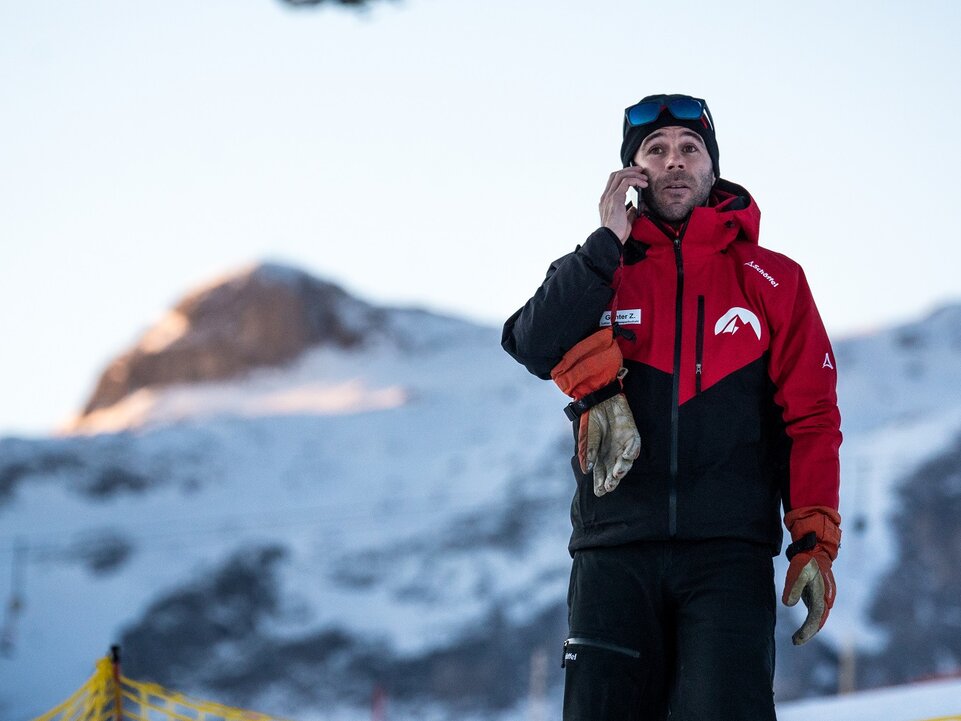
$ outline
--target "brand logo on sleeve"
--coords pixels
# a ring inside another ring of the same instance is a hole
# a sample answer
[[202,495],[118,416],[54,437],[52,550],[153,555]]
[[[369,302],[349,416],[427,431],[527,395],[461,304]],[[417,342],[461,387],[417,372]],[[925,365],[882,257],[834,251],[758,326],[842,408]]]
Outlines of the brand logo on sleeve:
[[739,307],[732,307],[722,316],[718,320],[715,325],[715,335],[719,335],[724,333],[735,334],[743,327],[750,326],[754,331],[758,339],[761,340],[761,325],[757,316],[751,311],[745,308]]
[[828,368],[833,370],[834,366],[831,360],[829,353],[826,353],[822,364],[822,368]]
[[[616,313],[616,321],[618,325],[641,325],[641,309],[633,309],[631,310],[618,310]],[[612,325],[611,316],[611,311],[605,311],[602,315],[599,324],[600,327],[608,327]]]
[[755,270],[774,287],[778,287],[779,283],[767,272],[752,260],[743,264],[746,266],[752,268]]

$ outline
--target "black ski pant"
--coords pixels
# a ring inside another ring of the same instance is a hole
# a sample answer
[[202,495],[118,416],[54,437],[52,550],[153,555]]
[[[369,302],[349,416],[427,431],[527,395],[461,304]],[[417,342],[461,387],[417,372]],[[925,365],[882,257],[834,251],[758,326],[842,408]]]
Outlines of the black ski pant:
[[764,545],[726,539],[699,541],[641,542],[615,547],[578,550],[574,556],[569,593],[569,636],[564,649],[566,676],[563,721],[775,721],[773,685],[776,605],[771,548]]

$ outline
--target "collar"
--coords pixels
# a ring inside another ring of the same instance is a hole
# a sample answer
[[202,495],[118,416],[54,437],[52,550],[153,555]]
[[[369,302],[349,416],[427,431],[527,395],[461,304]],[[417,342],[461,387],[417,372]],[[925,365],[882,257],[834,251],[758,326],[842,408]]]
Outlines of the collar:
[[720,178],[715,184],[707,205],[694,208],[689,218],[677,228],[647,213],[637,218],[632,226],[631,239],[649,246],[669,245],[680,237],[686,250],[694,248],[710,252],[718,252],[740,238],[757,245],[760,219],[760,210],[750,194],[743,187]]

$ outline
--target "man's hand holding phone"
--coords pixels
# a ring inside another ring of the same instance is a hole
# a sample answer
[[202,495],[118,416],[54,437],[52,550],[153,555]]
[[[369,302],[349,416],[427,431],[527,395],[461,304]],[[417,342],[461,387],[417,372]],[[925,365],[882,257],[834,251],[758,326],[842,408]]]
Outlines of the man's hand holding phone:
[[[642,168],[635,166],[631,166],[611,173],[604,192],[601,197],[599,204],[601,224],[615,233],[623,245],[629,236],[634,219],[644,206],[641,197],[641,189],[648,187],[648,176]],[[628,192],[631,188],[636,189],[637,195],[636,205],[626,203]]]

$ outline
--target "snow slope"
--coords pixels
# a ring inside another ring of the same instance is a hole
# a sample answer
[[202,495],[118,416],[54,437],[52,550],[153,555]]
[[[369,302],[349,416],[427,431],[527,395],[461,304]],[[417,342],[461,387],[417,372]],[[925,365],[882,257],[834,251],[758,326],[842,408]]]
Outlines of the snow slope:
[[[239,549],[279,545],[287,554],[277,579],[284,605],[258,632],[276,639],[336,626],[404,655],[442,644],[482,619],[494,604],[518,620],[534,615],[566,594],[566,500],[557,508],[552,499],[568,497],[566,459],[560,450],[569,432],[556,389],[528,378],[499,348],[496,332],[424,314],[397,312],[393,322],[409,326],[409,349],[399,352],[393,344],[357,352],[320,348],[285,370],[259,372],[240,382],[173,388],[158,394],[148,414],[142,406],[128,417],[133,429],[119,433],[34,441],[6,439],[0,448],[6,471],[31,464],[0,509],[2,568],[11,563],[16,544],[28,548],[24,611],[18,621],[15,657],[0,659],[0,698],[9,710],[3,718],[28,718],[62,699],[89,673],[90,665],[159,594],[205,576]],[[552,522],[521,548],[497,537],[504,510],[514,507],[551,511]],[[280,407],[271,398],[344,396],[344,389],[354,389],[355,405],[324,403]],[[92,557],[118,547],[127,551],[116,565],[98,569]],[[389,392],[391,402],[372,409],[368,399]],[[111,473],[120,480],[108,490]]]
[[841,552],[834,568],[839,585],[839,597],[824,635],[840,647],[855,644],[863,648],[876,648],[881,640],[867,619],[866,610],[880,577],[893,561],[895,550],[890,522],[898,483],[927,459],[961,435],[961,305],[943,307],[922,320],[861,337],[847,339],[836,344],[843,433],[841,511],[844,529]]

